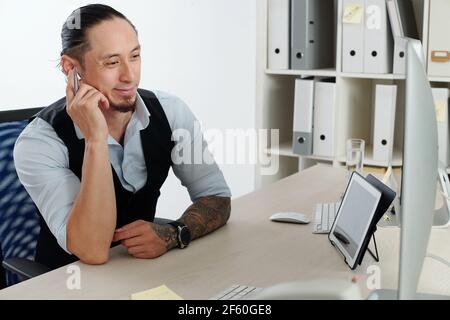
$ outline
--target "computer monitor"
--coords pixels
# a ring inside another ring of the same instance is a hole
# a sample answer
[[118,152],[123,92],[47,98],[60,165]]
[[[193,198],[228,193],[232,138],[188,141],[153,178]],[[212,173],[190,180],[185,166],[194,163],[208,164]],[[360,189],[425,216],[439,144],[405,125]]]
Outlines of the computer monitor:
[[430,233],[432,229],[438,176],[438,149],[437,126],[434,102],[430,85],[425,70],[425,61],[421,41],[413,39],[408,39],[407,54],[404,131],[403,166],[401,184],[401,201],[399,218],[400,222],[401,234],[398,291],[382,290],[373,293],[371,298],[404,299],[418,299],[417,289],[427,249]]
[[407,53],[405,115],[403,161],[401,196],[401,238],[398,293],[398,299],[415,299],[418,284],[433,222],[433,218],[436,196],[436,190],[438,175],[438,144],[436,116],[432,92],[425,69],[425,60],[420,40],[409,39]]

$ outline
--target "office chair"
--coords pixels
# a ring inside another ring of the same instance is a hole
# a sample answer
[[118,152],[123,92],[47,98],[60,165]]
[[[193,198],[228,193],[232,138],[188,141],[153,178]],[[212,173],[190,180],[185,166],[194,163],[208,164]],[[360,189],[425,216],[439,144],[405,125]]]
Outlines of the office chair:
[[40,110],[40,108],[35,108],[31,109],[26,109],[0,112],[0,257],[2,260],[2,267],[0,267],[1,286],[5,287],[16,283],[26,278],[48,271],[48,269],[32,261],[34,257],[39,231],[39,219],[35,205],[22,185],[19,180],[14,165],[13,154],[13,150],[16,139],[28,123],[28,119]]
[[[0,290],[6,287],[6,276],[5,271],[1,265],[0,267]],[[0,261],[3,261],[2,250],[0,250]]]

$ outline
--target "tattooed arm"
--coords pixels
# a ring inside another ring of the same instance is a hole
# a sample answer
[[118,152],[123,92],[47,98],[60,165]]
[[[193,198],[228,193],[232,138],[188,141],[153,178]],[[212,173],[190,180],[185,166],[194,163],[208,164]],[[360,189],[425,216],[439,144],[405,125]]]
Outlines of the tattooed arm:
[[[231,208],[231,202],[229,197],[208,196],[200,198],[189,207],[187,209],[178,221],[186,225],[190,229],[192,240],[196,239],[217,229],[226,224],[230,216]],[[177,236],[175,228],[169,225],[154,225],[156,233],[165,241],[167,250],[169,250],[177,246]]]
[[190,206],[179,220],[188,226],[191,232],[192,240],[207,234],[217,229],[226,224],[230,216],[231,208],[231,202],[229,197],[216,197],[212,196],[210,197],[202,197]]
[[[116,230],[114,236],[113,241],[119,241],[127,248],[129,253],[137,258],[155,258],[162,255],[178,245],[176,228],[168,224],[161,225],[141,220],[137,220]],[[192,240],[196,239],[213,231],[224,225],[229,218],[231,209],[230,198],[228,197],[208,196],[210,197],[203,197],[194,202],[183,214],[179,221],[187,225],[190,230]]]

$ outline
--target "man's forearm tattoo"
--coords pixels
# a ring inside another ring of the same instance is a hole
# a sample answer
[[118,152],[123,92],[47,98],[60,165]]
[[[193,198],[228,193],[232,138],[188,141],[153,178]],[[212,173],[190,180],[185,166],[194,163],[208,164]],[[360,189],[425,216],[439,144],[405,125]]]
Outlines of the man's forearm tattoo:
[[175,228],[170,225],[166,224],[162,225],[158,224],[153,224],[153,229],[154,227],[155,232],[159,237],[165,241],[167,250],[169,250],[177,246],[178,245],[177,234]]
[[224,225],[230,217],[231,207],[231,202],[229,197],[207,196],[209,197],[202,197],[195,202],[187,209],[179,220],[188,226],[191,233],[192,239],[196,239],[213,231]]

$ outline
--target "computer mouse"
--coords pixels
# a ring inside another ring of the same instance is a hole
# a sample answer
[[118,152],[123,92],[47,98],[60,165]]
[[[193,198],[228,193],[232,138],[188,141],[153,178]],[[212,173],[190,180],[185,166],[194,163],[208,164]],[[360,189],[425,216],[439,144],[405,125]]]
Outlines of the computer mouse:
[[296,223],[303,224],[307,224],[311,221],[310,220],[307,215],[302,213],[296,212],[280,212],[273,214],[270,218],[271,221],[282,222]]

